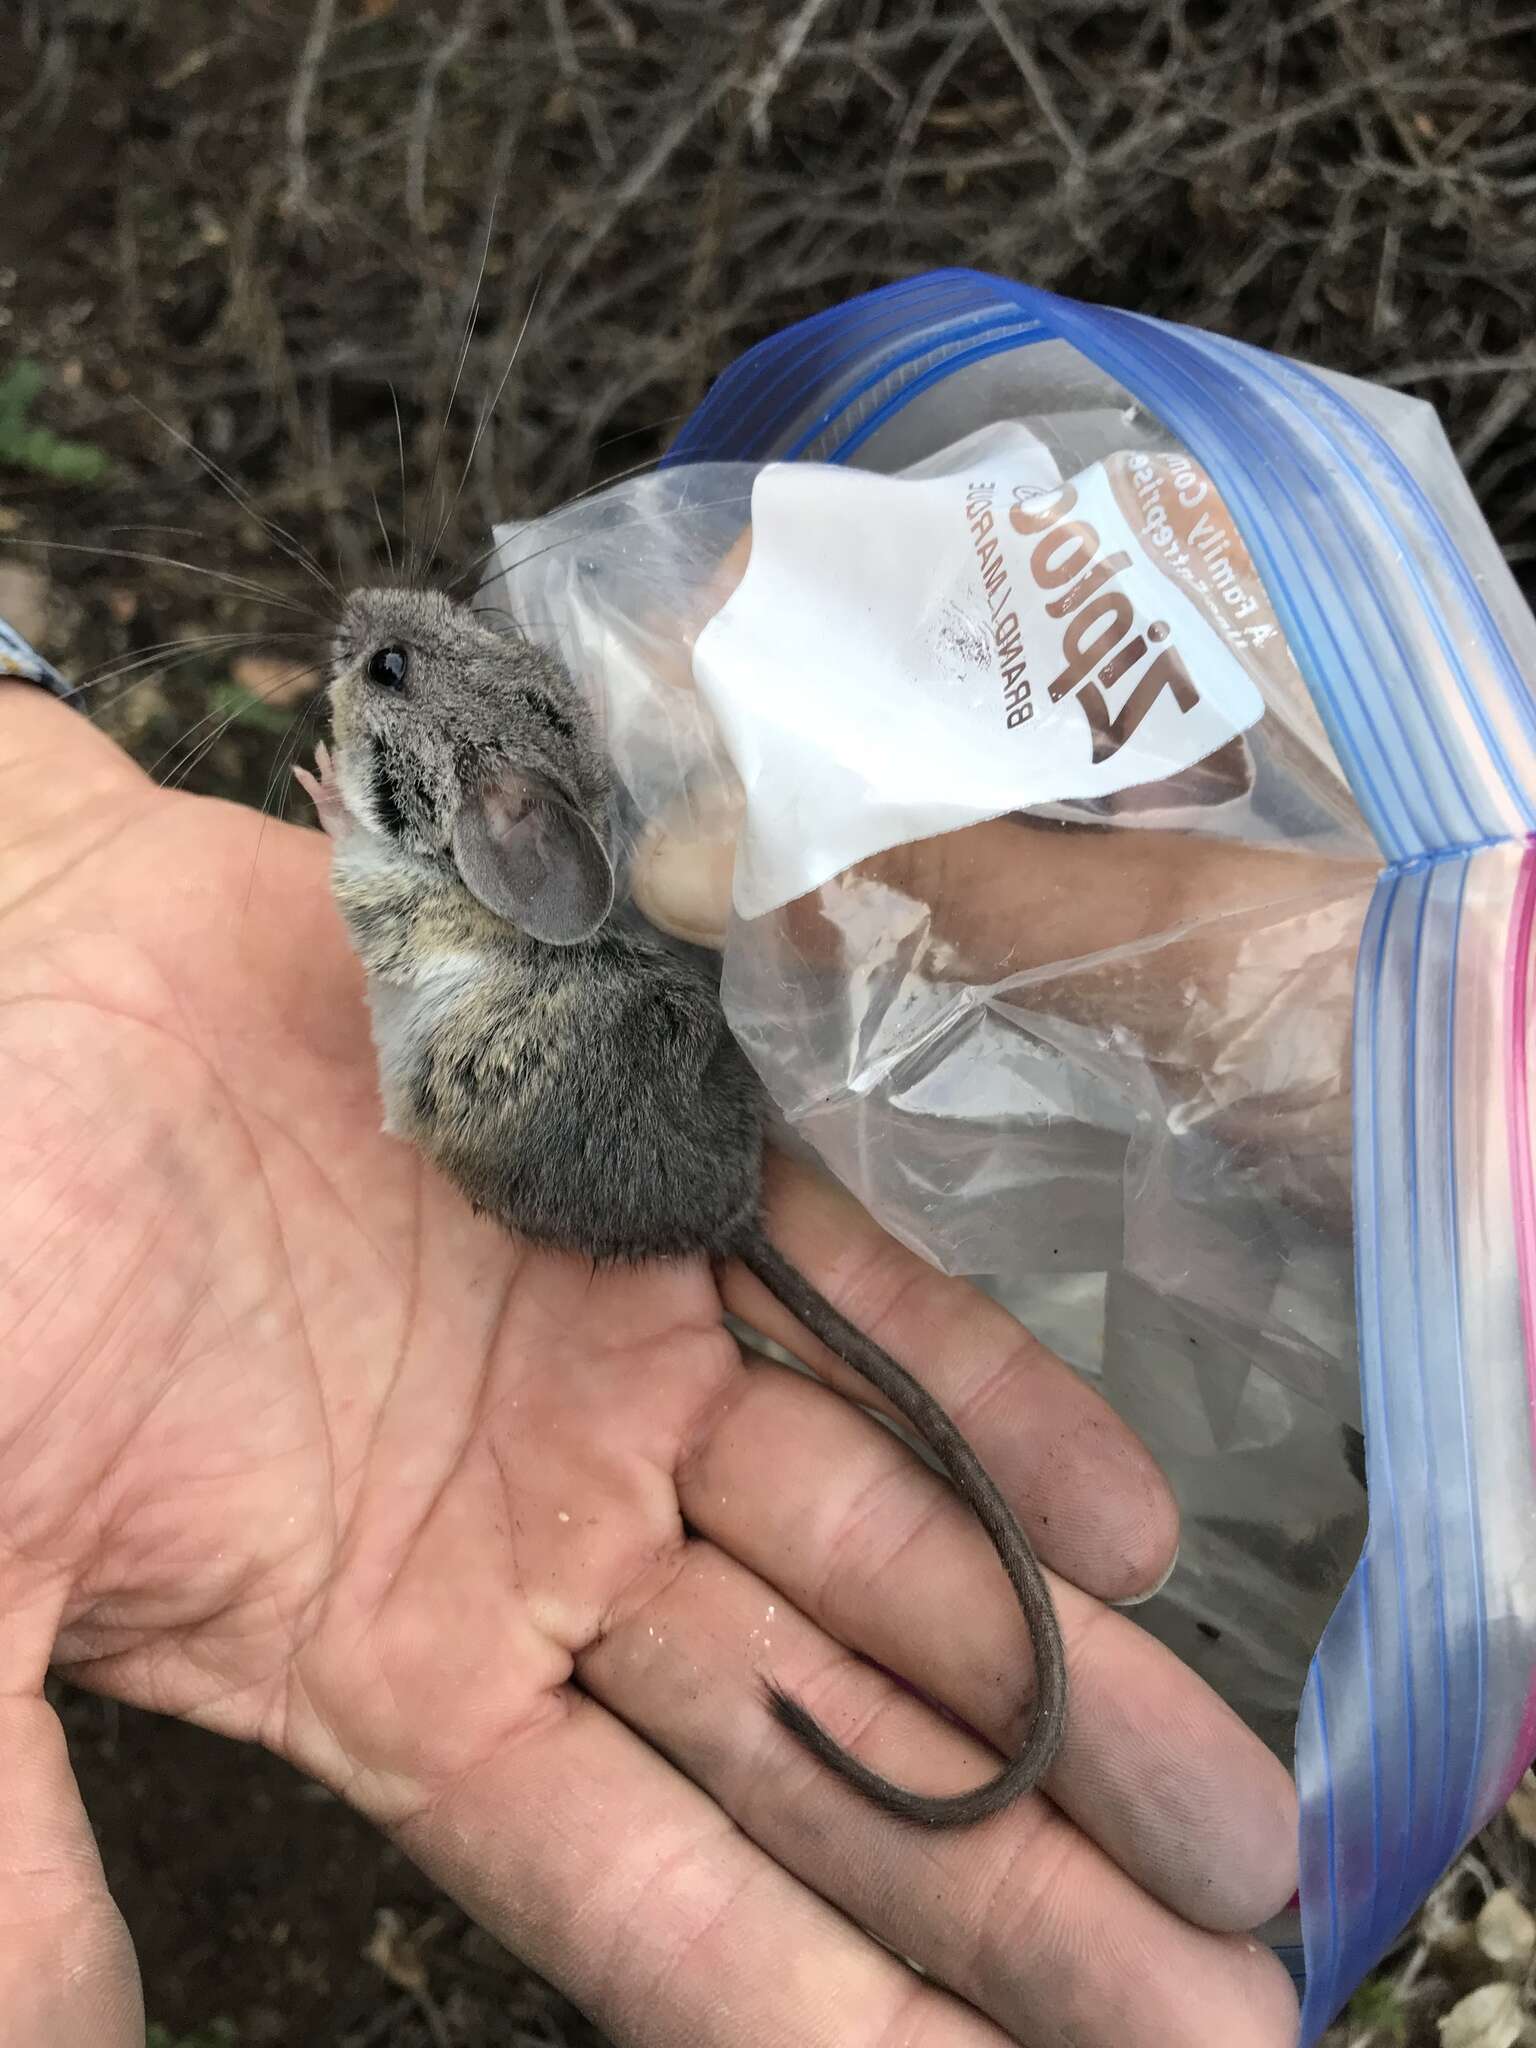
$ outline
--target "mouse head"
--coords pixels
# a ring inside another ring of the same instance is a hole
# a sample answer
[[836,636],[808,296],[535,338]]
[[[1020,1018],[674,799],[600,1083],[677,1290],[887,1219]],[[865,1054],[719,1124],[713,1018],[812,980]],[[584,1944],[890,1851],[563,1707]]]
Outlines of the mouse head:
[[609,915],[615,891],[608,831],[609,779],[588,705],[557,657],[438,592],[399,588],[353,591],[344,602],[332,649],[329,685],[337,780],[348,809],[361,823],[425,864],[450,868],[487,908],[540,941],[568,946],[590,937]]

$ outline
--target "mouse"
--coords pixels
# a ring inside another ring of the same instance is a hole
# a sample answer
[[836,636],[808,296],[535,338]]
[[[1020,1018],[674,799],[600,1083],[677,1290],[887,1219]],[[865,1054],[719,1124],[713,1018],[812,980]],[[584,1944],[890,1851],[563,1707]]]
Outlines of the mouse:
[[1027,1623],[1036,1674],[1032,1720],[1022,1746],[989,1781],[957,1795],[922,1795],[887,1780],[846,1749],[796,1700],[770,1682],[766,1702],[781,1726],[853,1790],[896,1819],[935,1828],[980,1822],[1033,1789],[1057,1755],[1066,1725],[1067,1683],[1061,1632],[1047,1581],[1019,1520],[944,1409],[903,1366],[841,1315],[770,1241],[760,1211],[767,1091],[727,1025],[715,972],[617,910],[620,871],[615,787],[589,701],[560,658],[504,621],[428,588],[355,589],[342,601],[326,667],[331,736],[311,771],[295,770],[331,840],[332,892],[365,975],[386,1131],[414,1145],[482,1212],[524,1241],[605,1263],[738,1259],[801,1324],[877,1391],[924,1443],[991,1539]]

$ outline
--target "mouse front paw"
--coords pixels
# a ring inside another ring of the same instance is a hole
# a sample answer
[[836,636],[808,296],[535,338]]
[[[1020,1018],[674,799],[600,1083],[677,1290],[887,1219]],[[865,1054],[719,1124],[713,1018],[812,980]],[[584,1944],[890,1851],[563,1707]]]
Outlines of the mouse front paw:
[[328,747],[322,741],[316,748],[314,773],[296,764],[292,770],[295,779],[310,797],[315,807],[320,825],[333,840],[339,840],[350,828],[352,821],[333,771]]

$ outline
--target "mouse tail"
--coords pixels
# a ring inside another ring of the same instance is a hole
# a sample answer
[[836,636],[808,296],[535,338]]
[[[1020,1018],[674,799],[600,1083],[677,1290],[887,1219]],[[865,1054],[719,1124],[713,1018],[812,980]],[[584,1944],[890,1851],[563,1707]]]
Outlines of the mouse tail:
[[1035,1712],[1023,1747],[993,1779],[961,1795],[930,1796],[911,1792],[872,1770],[834,1739],[802,1705],[770,1684],[768,1703],[778,1722],[818,1759],[871,1802],[897,1818],[932,1827],[967,1825],[997,1812],[1034,1787],[1060,1750],[1066,1722],[1066,1671],[1059,1625],[1042,1569],[1018,1521],[967,1442],[937,1402],[902,1366],[837,1312],[759,1230],[753,1228],[736,1247],[742,1262],[805,1328],[883,1395],[933,1453],[947,1476],[981,1521],[1008,1575],[1028,1627],[1035,1668]]

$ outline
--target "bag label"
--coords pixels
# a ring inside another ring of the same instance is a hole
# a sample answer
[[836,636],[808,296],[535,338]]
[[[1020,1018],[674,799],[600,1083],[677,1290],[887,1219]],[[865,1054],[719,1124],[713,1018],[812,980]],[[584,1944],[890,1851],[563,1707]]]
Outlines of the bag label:
[[693,669],[747,793],[747,816],[733,882],[738,914],[756,917],[808,892],[856,862],[899,844],[1040,804],[1096,798],[1177,776],[1245,732],[1262,716],[1266,665],[1291,660],[1251,562],[1205,473],[1185,457],[1120,453],[1063,482],[1045,445],[1019,425],[989,428],[901,477],[796,463],[765,467],[753,484],[751,552],[743,579],[696,641]]

